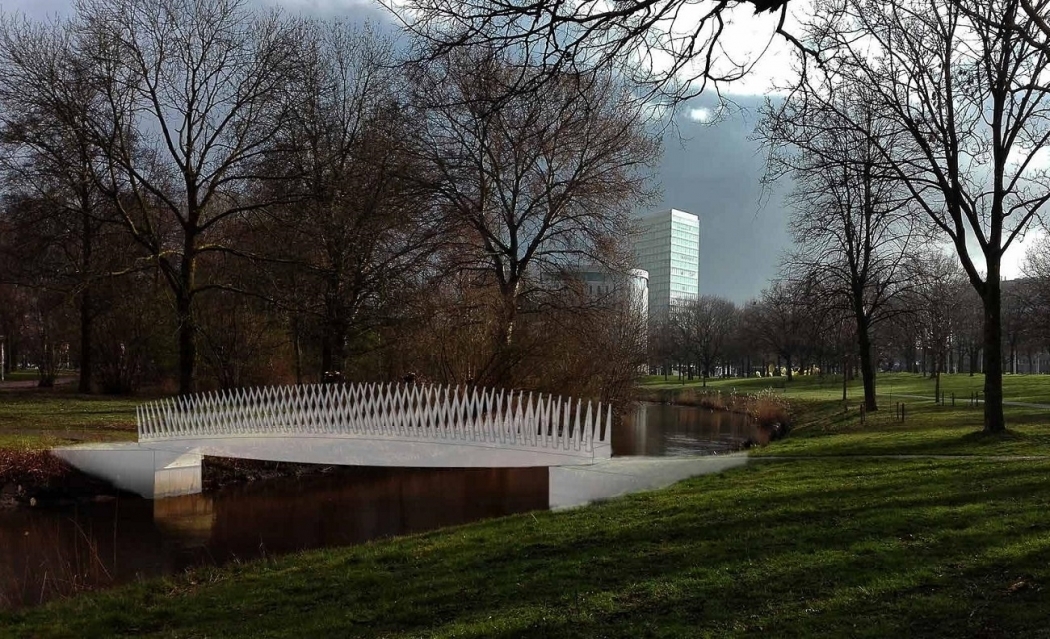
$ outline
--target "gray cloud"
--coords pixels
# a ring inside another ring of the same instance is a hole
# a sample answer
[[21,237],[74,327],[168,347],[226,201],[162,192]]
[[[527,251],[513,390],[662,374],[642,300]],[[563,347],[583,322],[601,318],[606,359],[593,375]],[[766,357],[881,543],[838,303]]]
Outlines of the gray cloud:
[[757,295],[776,274],[780,258],[791,242],[787,230],[788,217],[782,201],[790,186],[778,183],[770,192],[761,185],[765,159],[758,143],[748,139],[754,128],[763,98],[755,96],[733,97],[740,109],[734,109],[720,121],[712,124],[697,123],[688,117],[691,108],[712,107],[712,103],[704,101],[683,108],[678,118],[678,131],[668,130],[664,142],[664,156],[657,173],[663,188],[663,198],[657,208],[677,208],[699,215],[701,222],[700,275],[700,293],[720,295],[740,303]]

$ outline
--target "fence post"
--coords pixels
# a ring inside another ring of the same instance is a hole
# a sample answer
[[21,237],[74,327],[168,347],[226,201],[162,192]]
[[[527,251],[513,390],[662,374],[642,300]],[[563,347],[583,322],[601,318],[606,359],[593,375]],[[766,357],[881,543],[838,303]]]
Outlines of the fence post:
[[955,406],[955,394],[954,391],[951,395],[951,400],[953,409]]
[[901,415],[900,419],[901,423],[905,423],[905,405],[902,401],[901,406]]

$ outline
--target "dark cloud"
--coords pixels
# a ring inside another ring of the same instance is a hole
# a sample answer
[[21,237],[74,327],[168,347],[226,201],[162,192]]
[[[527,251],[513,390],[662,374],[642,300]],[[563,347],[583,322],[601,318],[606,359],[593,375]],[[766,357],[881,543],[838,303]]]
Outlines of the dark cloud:
[[[668,130],[664,137],[664,157],[657,173],[664,192],[658,209],[675,208],[697,214],[701,220],[700,289],[702,294],[715,294],[740,302],[758,295],[770,278],[776,275],[780,258],[790,244],[787,228],[787,215],[782,202],[789,185],[777,185],[770,191],[761,184],[765,159],[758,143],[750,140],[763,98],[749,96],[732,98],[738,107],[729,110],[719,122],[704,124],[690,120],[690,106],[682,109],[678,117],[678,130]],[[701,102],[691,107],[713,107],[711,102]]]

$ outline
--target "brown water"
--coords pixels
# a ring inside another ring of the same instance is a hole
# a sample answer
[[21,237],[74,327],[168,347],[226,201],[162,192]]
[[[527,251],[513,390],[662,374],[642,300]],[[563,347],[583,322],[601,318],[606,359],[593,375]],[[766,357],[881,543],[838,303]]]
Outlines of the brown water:
[[687,456],[722,453],[738,450],[748,441],[755,443],[765,443],[768,438],[747,415],[693,407],[648,403],[640,403],[622,422],[614,426],[612,442],[614,456]]
[[[350,545],[373,539],[413,533],[515,513],[549,508],[548,469],[395,469],[357,468],[321,475],[282,478],[220,489],[211,493],[158,500],[123,498],[62,508],[30,508],[0,511],[0,608],[37,604],[46,600],[147,577],[177,573],[197,564],[215,564],[312,548]],[[679,456],[716,453],[740,448],[744,441],[758,435],[744,416],[685,407],[643,404],[613,429],[613,455]]]

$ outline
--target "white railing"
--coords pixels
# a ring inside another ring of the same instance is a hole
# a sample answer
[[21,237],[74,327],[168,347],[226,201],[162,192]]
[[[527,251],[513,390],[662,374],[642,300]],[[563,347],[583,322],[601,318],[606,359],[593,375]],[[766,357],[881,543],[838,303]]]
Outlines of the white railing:
[[282,386],[227,390],[177,397],[148,403],[137,408],[139,441],[275,436],[368,437],[432,441],[446,443],[479,443],[502,447],[561,450],[594,453],[596,448],[608,455],[611,423],[611,406],[599,403],[547,395],[499,390],[490,388],[389,384],[330,384],[322,385]]

